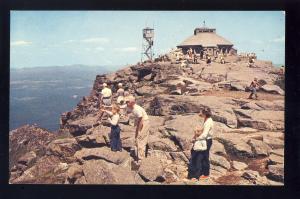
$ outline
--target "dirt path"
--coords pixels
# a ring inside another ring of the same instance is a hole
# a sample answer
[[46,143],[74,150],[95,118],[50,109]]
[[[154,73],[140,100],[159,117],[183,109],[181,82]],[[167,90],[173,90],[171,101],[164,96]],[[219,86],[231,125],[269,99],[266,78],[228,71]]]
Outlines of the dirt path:
[[[247,99],[250,94],[250,92],[236,91],[224,90],[220,90],[222,91],[208,91],[203,93],[203,96],[208,96],[225,97],[230,97],[238,99]],[[272,94],[267,93],[263,92],[258,92],[258,100],[274,101],[275,100],[284,100],[284,96]]]

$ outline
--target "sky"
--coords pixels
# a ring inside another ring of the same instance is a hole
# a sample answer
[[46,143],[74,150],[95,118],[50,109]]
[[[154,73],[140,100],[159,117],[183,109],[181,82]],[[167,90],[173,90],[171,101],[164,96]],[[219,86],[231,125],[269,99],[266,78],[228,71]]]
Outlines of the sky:
[[232,42],[239,53],[244,52],[255,52],[259,59],[271,61],[275,64],[284,64],[285,60],[285,11],[280,11],[11,11],[10,52],[10,68],[20,68],[42,66],[58,66],[79,64],[99,66],[122,66],[136,63],[141,60],[142,40],[142,29],[147,26],[154,27],[154,50],[155,56],[167,52],[193,34],[194,28],[203,26],[203,20],[208,28],[216,28],[216,33]]

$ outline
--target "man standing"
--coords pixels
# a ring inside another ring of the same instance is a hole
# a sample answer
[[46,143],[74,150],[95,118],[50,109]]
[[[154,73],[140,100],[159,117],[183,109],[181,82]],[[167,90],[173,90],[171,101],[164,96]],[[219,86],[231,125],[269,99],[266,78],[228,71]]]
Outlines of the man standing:
[[102,103],[106,106],[111,106],[111,104],[112,92],[110,88],[108,88],[106,83],[103,83],[103,88],[101,92],[102,95],[101,98]]
[[257,94],[257,90],[260,85],[259,84],[256,77],[255,79],[254,77],[254,81],[251,82],[250,87],[251,94],[249,95],[248,99],[252,99],[253,93],[255,95],[256,99],[258,98]]
[[134,115],[135,119],[135,124],[136,128],[135,135],[135,141],[137,149],[137,156],[138,162],[143,159],[145,158],[146,147],[148,140],[149,131],[150,127],[149,118],[145,110],[140,106],[136,104],[135,99],[133,96],[127,96],[125,100],[130,113],[131,112]]

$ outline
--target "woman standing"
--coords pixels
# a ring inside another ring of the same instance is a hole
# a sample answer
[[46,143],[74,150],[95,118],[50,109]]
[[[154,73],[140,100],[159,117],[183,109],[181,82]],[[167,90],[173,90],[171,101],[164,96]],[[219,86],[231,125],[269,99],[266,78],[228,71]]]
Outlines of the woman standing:
[[193,147],[191,151],[191,161],[190,161],[188,177],[190,179],[195,180],[200,179],[198,180],[207,179],[209,176],[210,171],[209,152],[212,144],[213,122],[212,118],[211,117],[211,111],[209,108],[205,108],[199,115],[200,117],[204,117],[204,121],[203,128],[199,129],[200,128],[196,128],[194,138],[194,143]]

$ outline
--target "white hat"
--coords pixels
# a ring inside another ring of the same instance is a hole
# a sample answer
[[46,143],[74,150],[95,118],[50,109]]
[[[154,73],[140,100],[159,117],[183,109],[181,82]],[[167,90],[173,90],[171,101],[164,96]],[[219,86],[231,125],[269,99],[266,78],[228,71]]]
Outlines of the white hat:
[[104,82],[102,86],[104,87],[107,87],[107,84],[105,83]]
[[118,83],[118,86],[121,87],[122,85],[122,83]]

